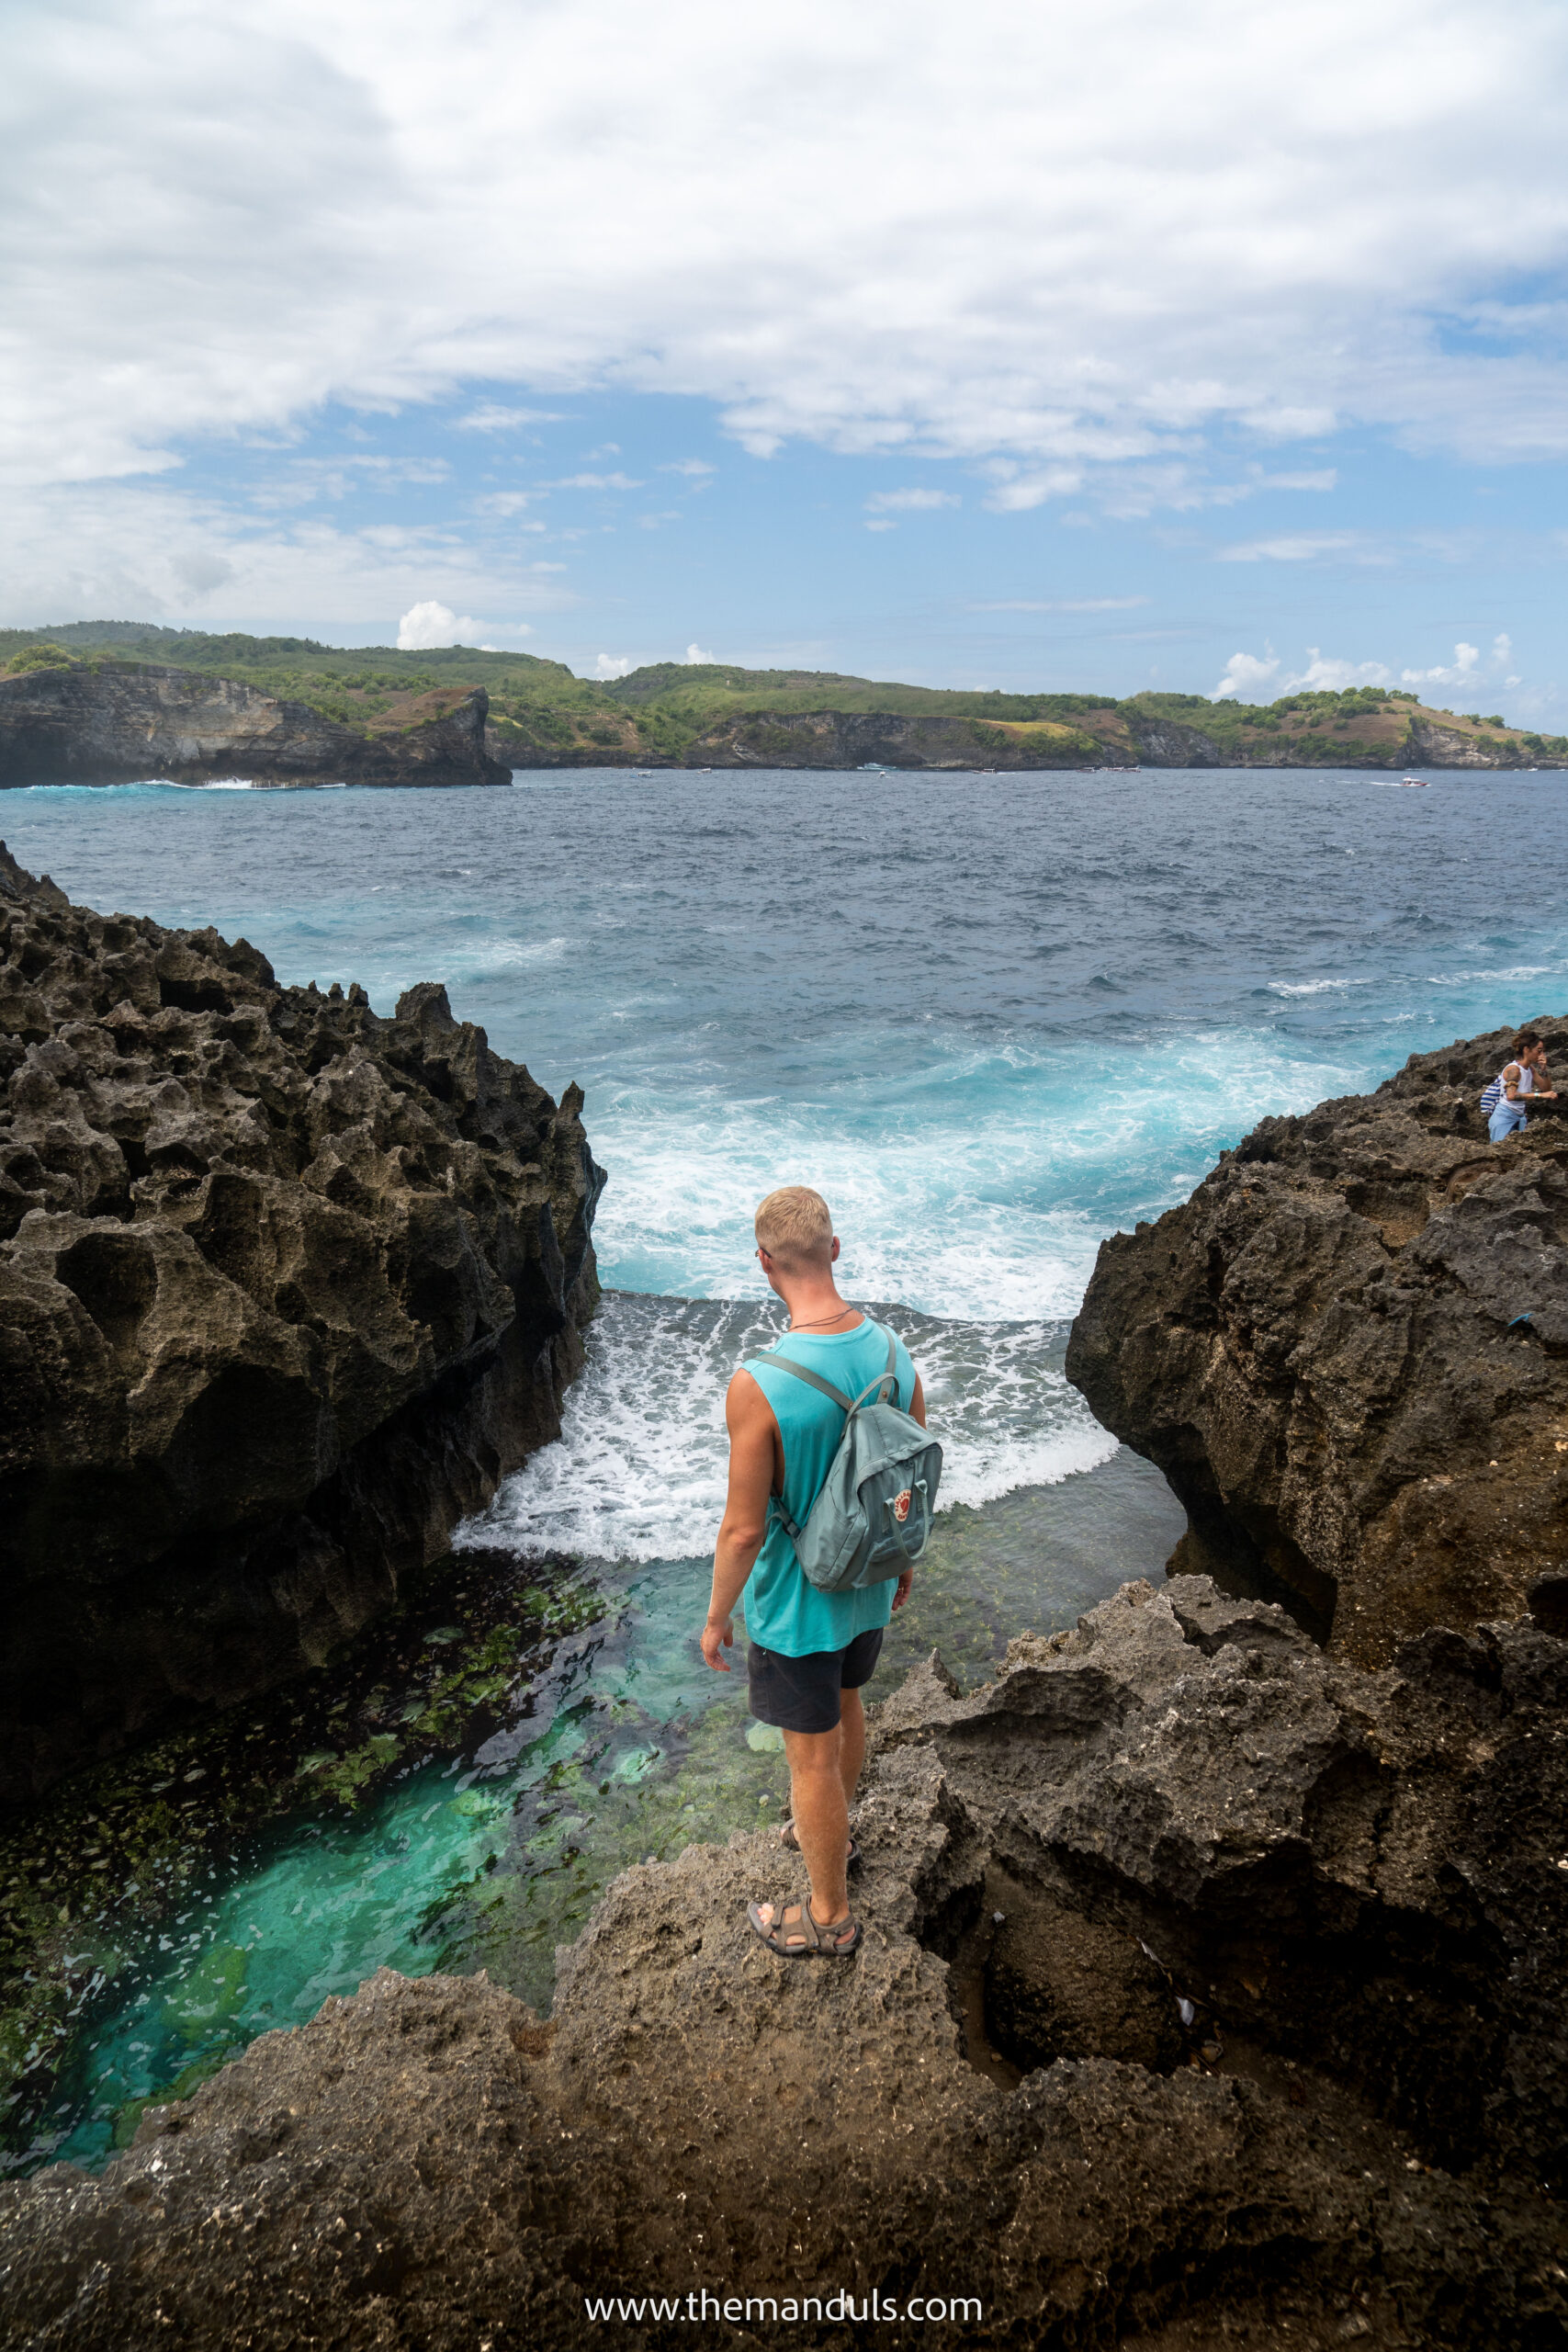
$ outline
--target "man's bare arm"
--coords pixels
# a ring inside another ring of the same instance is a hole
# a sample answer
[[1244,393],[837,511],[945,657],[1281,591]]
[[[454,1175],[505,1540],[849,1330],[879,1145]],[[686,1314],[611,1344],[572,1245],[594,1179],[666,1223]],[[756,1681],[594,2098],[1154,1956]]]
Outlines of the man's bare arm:
[[[900,1609],[908,1600],[914,1579],[914,1571],[911,1566],[902,1570],[898,1577],[892,1603],[893,1611]],[[921,1381],[917,1373],[909,1410],[911,1416],[923,1428],[927,1426],[927,1413]]]
[[765,1536],[775,1461],[776,1422],[760,1387],[748,1373],[739,1372],[732,1378],[726,1399],[726,1419],[729,1440],[729,1463],[727,1507],[716,1542],[708,1616],[701,1636],[702,1655],[712,1668],[726,1672],[731,1668],[719,1651],[733,1645],[733,1613]]

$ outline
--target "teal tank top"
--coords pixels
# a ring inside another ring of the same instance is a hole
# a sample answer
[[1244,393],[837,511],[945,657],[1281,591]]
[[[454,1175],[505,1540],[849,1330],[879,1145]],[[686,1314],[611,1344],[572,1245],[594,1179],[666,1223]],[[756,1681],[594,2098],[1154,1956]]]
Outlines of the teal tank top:
[[[862,1589],[832,1594],[818,1590],[805,1577],[788,1534],[771,1514],[768,1532],[745,1589],[742,1604],[750,1641],[790,1657],[842,1649],[861,1633],[888,1623],[897,1580],[889,1578]],[[802,1524],[825,1478],[844,1428],[844,1413],[808,1385],[750,1357],[746,1365],[772,1408],[784,1442],[784,1504],[796,1525]],[[869,1318],[849,1332],[832,1335],[786,1334],[774,1348],[829,1382],[848,1397],[855,1397],[886,1371],[889,1331]],[[900,1340],[895,1342],[898,1403],[907,1411],[912,1401],[917,1374]]]

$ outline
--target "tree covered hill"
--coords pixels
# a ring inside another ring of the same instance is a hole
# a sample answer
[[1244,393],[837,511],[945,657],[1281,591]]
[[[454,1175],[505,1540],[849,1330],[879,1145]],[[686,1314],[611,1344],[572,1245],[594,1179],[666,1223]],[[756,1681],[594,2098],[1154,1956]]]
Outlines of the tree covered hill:
[[208,633],[141,623],[106,621],[0,631],[0,674],[55,663],[156,662],[231,678],[305,705],[372,736],[438,718],[478,685],[490,695],[494,751],[517,765],[858,765],[863,758],[913,766],[1017,768],[1153,764],[1526,767],[1568,763],[1568,739],[1510,727],[1500,715],[1435,709],[1412,694],[1379,688],[1288,695],[1263,707],[1188,695],[1145,693],[1122,701],[1086,694],[1027,694],[937,689],[830,673],[743,669],[730,664],[652,664],[604,684],[579,678],[564,664],[525,653],[457,647],[412,651],[390,648],[333,648],[305,638]]

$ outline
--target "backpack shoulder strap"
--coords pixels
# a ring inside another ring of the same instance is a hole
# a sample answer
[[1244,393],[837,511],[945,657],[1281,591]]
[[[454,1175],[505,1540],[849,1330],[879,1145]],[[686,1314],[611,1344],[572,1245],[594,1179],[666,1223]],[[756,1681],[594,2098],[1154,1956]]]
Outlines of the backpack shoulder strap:
[[755,1358],[742,1360],[741,1368],[750,1369],[755,1364],[766,1364],[770,1369],[782,1370],[822,1393],[847,1414],[855,1409],[852,1400],[827,1381],[813,1372],[785,1356],[769,1351]]
[[771,1368],[783,1370],[825,1395],[847,1415],[854,1412],[874,1391],[878,1392],[878,1402],[886,1401],[889,1394],[896,1402],[897,1387],[896,1336],[889,1332],[887,1365],[852,1401],[820,1375],[774,1350],[769,1350],[753,1358],[742,1360],[741,1368],[750,1369],[753,1364],[765,1364]]
[[897,1348],[896,1336],[889,1332],[888,1337],[888,1360],[885,1371],[867,1385],[855,1400],[855,1409],[875,1390],[877,1403],[897,1402]]

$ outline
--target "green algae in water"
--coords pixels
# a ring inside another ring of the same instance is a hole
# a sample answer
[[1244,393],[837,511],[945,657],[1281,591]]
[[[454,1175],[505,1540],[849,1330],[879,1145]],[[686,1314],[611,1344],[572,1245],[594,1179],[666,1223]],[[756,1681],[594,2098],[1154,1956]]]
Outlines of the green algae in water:
[[[706,1608],[709,1563],[688,1559],[587,1573],[508,1598],[512,1622],[473,1637],[447,1671],[412,1693],[381,1660],[369,1693],[383,1720],[448,1732],[452,1746],[387,1771],[366,1751],[384,1734],[288,1754],[287,1787],[315,1790],[310,1807],[185,1876],[156,1935],[99,1950],[77,1933],[69,2001],[51,1994],[67,2033],[55,2093],[19,2161],[28,2166],[55,2156],[93,2166],[127,2141],[149,2103],[185,2094],[261,2031],[306,2022],[328,1996],[349,1995],[382,1964],[410,1974],[482,1968],[542,2011],[552,1997],[555,1948],[578,1935],[607,1882],[626,1866],[782,1815],[788,1785],[782,1755],[749,1718],[741,1647],[728,1675],[705,1668],[695,1639]],[[1014,1631],[1067,1623],[1130,1575],[1156,1571],[1182,1525],[1162,1480],[1126,1455],[1097,1473],[942,1515],[909,1605],[893,1620],[872,1700],[936,1645],[964,1684],[985,1679]],[[201,1767],[188,1752],[159,1803],[195,1802]],[[516,1619],[559,1643],[532,1679]],[[336,1706],[328,1714],[350,1728],[365,1715]]]
[[225,2029],[243,2005],[245,1992],[248,1953],[243,1946],[217,1942],[209,1947],[164,1998],[164,2017],[172,2030],[188,2043],[205,2042]]
[[[188,1969],[187,1921],[207,1919],[220,1890],[248,1869],[268,1826],[366,1801],[376,1787],[434,1752],[448,1757],[456,1740],[479,1738],[508,1711],[525,1705],[531,1682],[561,1637],[603,1615],[604,1596],[575,1564],[547,1556],[525,1566],[513,1558],[476,1555],[460,1563],[448,1558],[412,1581],[403,1603],[323,1667],[255,1705],[216,1715],[60,1785],[28,1817],[0,1832],[0,2172],[27,2168],[50,2152],[55,2123],[70,2109],[96,2030],[172,1952]],[[456,1601],[468,1612],[460,1645],[423,1646],[434,1593],[448,1617]]]

